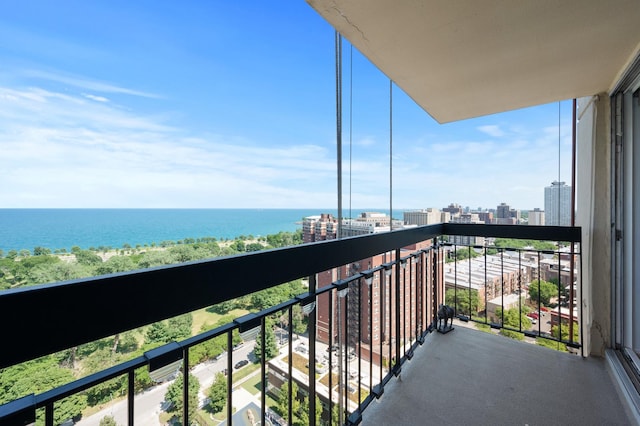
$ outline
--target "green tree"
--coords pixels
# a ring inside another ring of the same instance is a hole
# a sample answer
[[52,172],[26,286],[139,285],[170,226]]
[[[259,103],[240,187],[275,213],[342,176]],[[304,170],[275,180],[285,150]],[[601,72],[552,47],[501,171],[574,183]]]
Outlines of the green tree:
[[108,416],[104,416],[100,421],[99,426],[118,426],[118,425],[114,417],[112,416],[106,415]]
[[96,272],[98,275],[102,275],[129,271],[134,269],[135,265],[129,256],[113,256],[106,261],[101,264],[97,267]]
[[33,255],[36,256],[47,255],[51,254],[51,250],[48,248],[40,246],[36,246],[33,251]]
[[223,373],[217,372],[215,376],[214,380],[209,390],[209,407],[214,414],[223,410],[227,402],[227,380]]
[[545,306],[549,305],[550,301],[550,298],[558,295],[558,286],[552,283],[542,280],[535,280],[530,283],[528,290],[530,299],[532,302],[537,304],[538,300]]
[[[509,328],[520,330],[521,325],[523,330],[528,330],[531,326],[531,322],[524,312],[519,310],[518,308],[512,308],[505,311],[502,325]],[[504,336],[519,340],[524,340],[524,335],[523,333],[503,328],[499,332]],[[498,319],[502,319],[502,312],[501,308],[496,308],[496,315]]]
[[173,263],[182,263],[205,258],[209,254],[204,250],[200,249],[196,249],[193,245],[176,245],[167,250],[171,255],[173,259]]
[[478,291],[474,289],[471,290],[471,298],[470,298],[468,289],[461,289],[456,290],[452,289],[447,289],[445,295],[445,302],[447,305],[456,307],[456,312],[471,316],[479,311],[479,302]]
[[[38,394],[68,383],[75,379],[71,370],[60,367],[54,355],[19,364],[0,370],[0,405],[33,393]],[[57,403],[54,413],[54,424],[61,424],[70,419],[77,419],[87,405],[86,395],[82,394],[76,394],[63,399]],[[37,424],[44,424],[44,415],[43,411],[38,411]]]
[[[173,383],[169,386],[165,395],[165,401],[170,405],[169,412],[174,412],[181,423],[183,423],[183,375],[179,375]],[[188,390],[188,410],[189,418],[193,418],[198,408],[198,393],[200,388],[200,384],[197,378],[189,372],[188,381],[189,381]]]
[[[273,321],[268,317],[265,322],[265,348],[264,353],[267,360],[274,358],[278,353],[278,349],[275,336],[274,329]],[[260,362],[262,353],[262,338],[261,340],[262,329],[258,334],[256,338],[256,343],[254,349],[254,353],[256,357],[256,362]]]
[[522,249],[526,248],[531,247],[536,250],[547,251],[552,251],[557,249],[556,243],[548,241],[528,240],[512,239],[500,238],[496,238],[494,242],[494,246],[499,248]]
[[28,271],[26,284],[38,284],[70,280],[89,276],[93,275],[90,269],[84,266],[76,264],[63,262],[54,262],[52,263],[43,263],[32,268]]
[[[551,328],[551,332],[552,336],[563,341],[569,341],[569,324],[563,324],[560,328],[557,324]],[[574,320],[573,329],[573,342],[579,342],[579,325]],[[560,329],[561,331],[561,337],[560,334]]]
[[145,341],[146,344],[166,343],[170,341],[170,333],[167,326],[164,322],[157,322],[150,325],[146,332]]
[[230,246],[231,248],[238,252],[242,252],[241,253],[246,251],[246,244],[241,240],[237,240],[232,244]]
[[191,313],[187,313],[170,319],[168,321],[168,325],[167,329],[168,333],[168,340],[171,341],[173,340],[178,341],[192,336],[192,331],[193,317]]
[[476,251],[472,248],[463,248],[456,250],[455,254],[450,252],[447,258],[446,262],[452,262],[456,261],[465,260],[469,258],[474,258],[482,255]]
[[102,258],[93,252],[86,250],[80,250],[80,249],[74,252],[77,263],[83,265],[94,267],[102,263]]
[[157,266],[166,265],[174,263],[174,259],[170,252],[165,251],[152,250],[154,251],[145,252],[142,256],[138,263],[138,266],[143,269]]
[[222,302],[221,302],[211,307],[211,310],[215,313],[222,315],[226,315],[228,313],[232,310],[236,308],[237,303],[236,299],[233,299]]
[[262,244],[258,243],[251,243],[246,245],[246,251],[248,252],[252,252],[259,251],[264,249],[264,247]]
[[302,334],[307,331],[308,323],[307,318],[304,314],[300,305],[294,305],[292,308],[293,332],[297,334]]
[[[301,403],[298,417],[301,425],[307,425],[310,423],[309,414],[309,401],[308,396],[304,396]],[[316,394],[315,399],[315,413],[316,425],[321,425],[322,421],[321,417],[323,409],[322,404],[318,396]]]
[[[277,409],[282,417],[286,420],[288,416],[289,402],[288,398],[289,386],[288,382],[285,382],[280,388],[280,392],[277,403]],[[298,395],[299,389],[297,383],[294,381],[292,381],[292,410],[293,418],[292,424],[298,424],[297,415],[301,407],[301,403],[298,399]]]

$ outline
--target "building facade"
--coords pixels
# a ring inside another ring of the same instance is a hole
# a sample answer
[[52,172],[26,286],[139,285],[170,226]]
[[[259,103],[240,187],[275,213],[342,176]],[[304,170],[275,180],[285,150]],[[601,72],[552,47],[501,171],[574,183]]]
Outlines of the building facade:
[[535,208],[535,209],[528,212],[528,225],[539,226],[544,226],[545,224],[545,212],[539,209],[540,208]]
[[548,226],[571,226],[571,187],[562,182],[554,181],[551,186],[545,187],[544,193],[545,203],[545,221]]
[[[484,245],[485,241],[484,237],[468,236],[451,236],[450,242],[456,245]],[[466,213],[464,214],[460,214],[459,216],[451,218],[451,223],[477,223],[475,224],[483,223],[479,218],[478,214],[474,213]]]
[[433,224],[442,222],[442,215],[440,210],[435,208],[427,208],[427,209],[407,211],[403,212],[404,220],[404,224],[409,225],[415,225],[420,226]]
[[322,213],[321,215],[317,215],[305,217],[302,224],[303,236],[303,242],[306,243],[335,239],[337,230],[337,219],[330,214],[326,213]]

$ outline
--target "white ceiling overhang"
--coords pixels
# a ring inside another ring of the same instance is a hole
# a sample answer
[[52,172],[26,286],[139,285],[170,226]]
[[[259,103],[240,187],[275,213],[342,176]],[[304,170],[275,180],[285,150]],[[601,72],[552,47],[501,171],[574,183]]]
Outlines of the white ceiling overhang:
[[373,63],[439,122],[448,122],[561,100],[582,97],[608,91],[637,53],[640,46],[640,2],[635,0],[333,0],[306,0],[309,4]]

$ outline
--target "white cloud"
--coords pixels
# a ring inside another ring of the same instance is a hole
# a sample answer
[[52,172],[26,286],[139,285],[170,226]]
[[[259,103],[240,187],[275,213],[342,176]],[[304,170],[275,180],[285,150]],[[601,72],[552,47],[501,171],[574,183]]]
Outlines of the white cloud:
[[325,148],[312,145],[270,147],[219,135],[193,136],[164,122],[160,118],[142,116],[102,102],[91,102],[84,93],[76,96],[35,88],[19,90],[0,87],[0,148],[3,152],[0,162],[5,178],[0,190],[1,207],[295,207],[333,205],[334,192],[334,165]]
[[[125,101],[113,102],[104,93],[143,93],[108,84],[97,90],[82,77],[76,80],[77,93],[37,87],[21,88],[0,86],[0,166],[4,176],[0,191],[0,207],[277,207],[288,208],[336,206],[336,170],[333,140],[324,145],[308,143],[274,146],[247,139],[245,135],[193,134],[168,120],[175,115],[141,113]],[[415,130],[416,136],[404,136],[394,143],[393,178],[393,204],[399,208],[441,207],[455,201],[472,206],[493,207],[503,201],[519,208],[542,207],[543,187],[557,177],[558,126],[509,126],[509,138],[486,140],[485,134],[499,135],[502,131],[498,126],[468,127],[449,125],[427,134],[423,129]],[[375,149],[377,136],[367,135],[354,139],[353,159],[343,165],[343,203],[358,208],[378,208],[389,205],[389,155]],[[570,126],[563,126],[561,136],[563,155],[570,144]],[[563,180],[570,170],[563,165]]]
[[110,83],[93,80],[82,77],[56,72],[51,72],[31,69],[23,72],[25,77],[33,79],[39,79],[61,83],[78,88],[103,93],[113,93],[157,99],[162,97],[160,95],[118,86]]
[[99,102],[109,102],[109,99],[105,97],[89,94],[83,94],[83,96],[89,99]]
[[500,137],[505,136],[505,132],[497,125],[485,125],[477,127],[477,131],[478,130],[490,136],[495,137]]

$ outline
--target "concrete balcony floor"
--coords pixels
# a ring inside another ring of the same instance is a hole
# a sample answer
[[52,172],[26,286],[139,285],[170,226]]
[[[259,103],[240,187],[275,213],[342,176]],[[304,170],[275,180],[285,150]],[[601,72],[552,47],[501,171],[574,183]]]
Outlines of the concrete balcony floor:
[[427,338],[423,346],[416,350],[413,359],[404,365],[400,377],[389,382],[381,399],[372,403],[363,413],[363,425],[629,425],[634,424],[621,401],[616,387],[603,359],[594,357],[584,359],[580,357],[454,324],[455,330],[447,334],[434,333]]

